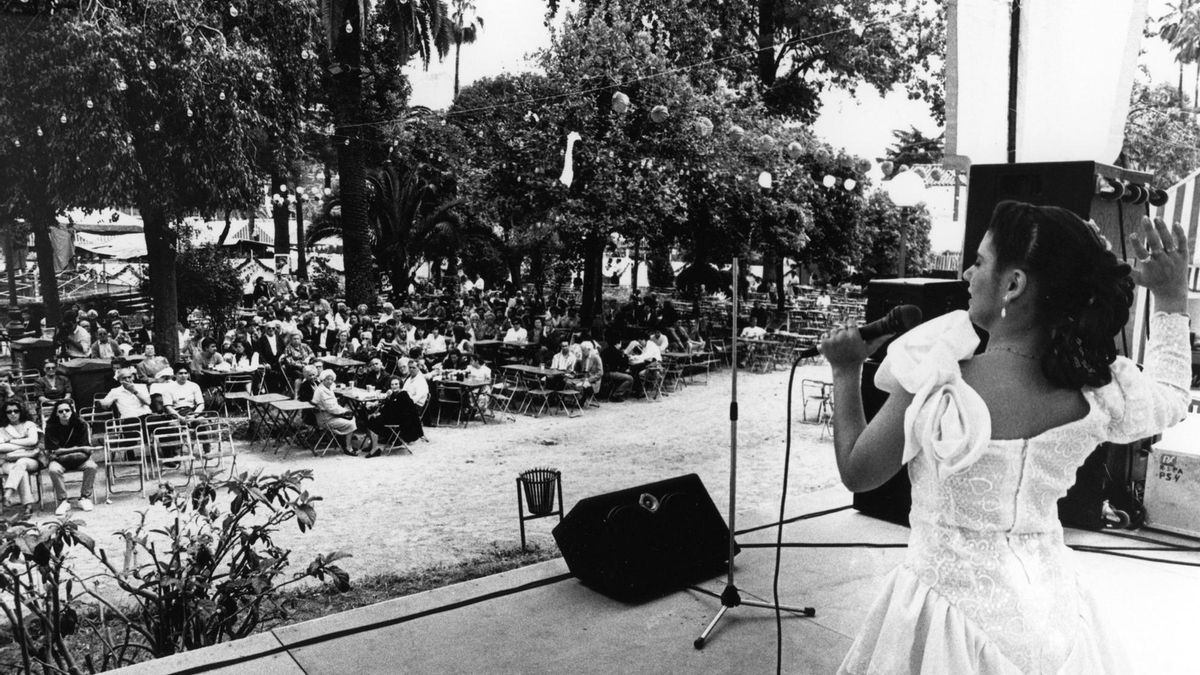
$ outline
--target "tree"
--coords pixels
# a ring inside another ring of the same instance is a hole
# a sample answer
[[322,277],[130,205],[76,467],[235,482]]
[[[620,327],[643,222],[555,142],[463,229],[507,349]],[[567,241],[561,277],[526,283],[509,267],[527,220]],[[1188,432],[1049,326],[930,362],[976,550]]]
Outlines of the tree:
[[907,130],[897,129],[891,132],[895,140],[894,144],[886,150],[884,159],[893,163],[893,173],[899,171],[904,165],[929,164],[940,162],[944,156],[944,133],[935,138],[927,137],[915,127],[911,127]]
[[1176,88],[1167,83],[1148,85],[1135,80],[1132,95],[1132,103],[1126,121],[1121,163],[1130,167],[1153,172],[1156,186],[1163,188],[1170,187],[1200,166],[1200,157],[1197,152],[1200,147],[1200,127],[1191,111],[1184,110]]
[[[368,17],[364,0],[324,0],[323,14],[327,43],[330,54],[331,96],[335,121],[346,276],[346,299],[352,305],[372,302],[376,297],[369,222],[369,189],[367,183],[367,156],[371,125],[381,120],[369,120],[364,104],[364,35]],[[377,24],[388,29],[382,40],[398,59],[392,66],[399,69],[416,55],[426,67],[434,56],[443,57],[449,52],[449,34],[445,24],[446,6],[439,0],[386,0],[378,6]]]
[[[1175,59],[1179,64],[1178,97],[1181,106],[1184,100],[1183,81],[1184,64],[1197,64],[1200,60],[1200,7],[1193,6],[1190,0],[1180,0],[1179,5],[1169,5],[1170,9],[1158,29],[1158,36],[1168,43],[1176,53]],[[1200,98],[1200,66],[1198,66],[1195,82],[1193,100]]]
[[457,98],[460,88],[460,69],[461,49],[463,44],[473,44],[477,37],[477,31],[483,29],[484,23],[483,18],[477,15],[475,3],[471,0],[452,0],[453,11],[451,15],[450,31],[454,45],[455,56],[454,73],[454,97]]
[[861,280],[893,276],[896,271],[901,227],[905,230],[906,242],[905,275],[916,275],[929,267],[929,235],[931,222],[929,213],[923,205],[910,209],[899,209],[884,192],[876,191],[866,198],[861,215],[863,240],[868,243],[854,278]]
[[[257,200],[256,152],[263,135],[287,144],[295,137],[283,130],[276,115],[285,100],[268,49],[247,39],[247,20],[233,4],[211,2],[182,5],[172,0],[146,0],[136,5],[85,3],[75,10],[52,12],[48,5],[17,30],[26,30],[37,45],[23,55],[26,70],[34,59],[40,67],[29,71],[45,83],[31,88],[5,87],[3,110],[21,110],[21,118],[6,115],[11,138],[31,140],[22,146],[31,155],[15,165],[16,172],[29,171],[25,185],[42,185],[42,195],[30,188],[19,193],[43,215],[67,205],[98,207],[119,203],[137,204],[144,223],[155,328],[163,354],[173,359],[179,347],[174,340],[178,312],[176,270],[178,232],[172,226],[190,213],[215,213],[227,208],[246,208]],[[305,29],[313,6],[306,0],[269,0],[258,4],[256,12],[269,6],[296,24],[276,24],[278,32]]]
[[[821,92],[830,86],[852,90],[864,83],[885,93],[897,84],[906,84],[911,98],[925,98],[937,120],[944,118],[944,98],[940,75],[945,39],[945,11],[942,3],[931,0],[841,0],[837,2],[814,2],[803,0],[727,0],[716,5],[698,0],[581,0],[581,13],[637,22],[666,36],[665,44],[669,60],[686,64],[713,63],[735,83],[751,83],[759,88],[769,111],[807,122],[814,120],[819,109]],[[709,67],[691,68],[694,83],[716,82]],[[558,10],[558,0],[547,0],[552,12]],[[746,51],[747,43],[758,46],[753,53]]]
[[229,327],[232,314],[243,298],[243,289],[235,269],[224,253],[214,246],[186,248],[177,257],[177,282],[179,290],[179,313],[186,315],[191,309],[200,308],[210,317],[218,328]]

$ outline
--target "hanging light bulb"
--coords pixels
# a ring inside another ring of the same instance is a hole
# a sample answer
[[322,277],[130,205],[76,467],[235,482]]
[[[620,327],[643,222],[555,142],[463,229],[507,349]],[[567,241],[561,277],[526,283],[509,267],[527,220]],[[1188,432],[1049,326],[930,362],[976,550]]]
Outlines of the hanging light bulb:
[[39,137],[43,137],[44,135],[43,129],[39,126],[36,129],[36,135]]
[[822,184],[827,188],[833,188],[836,184],[836,178],[832,175],[827,175],[823,179]]
[[614,112],[621,114],[627,111],[629,104],[629,99],[628,95],[620,91],[618,91],[613,94],[612,101],[612,108]]
[[14,138],[13,143],[15,147],[19,148],[21,147],[21,143],[19,139],[15,139]]
[[193,37],[190,35],[186,35],[183,40],[183,45],[184,43],[185,48],[191,48],[193,44]]
[[327,187],[323,188],[323,190],[324,196],[328,196],[332,194],[332,192],[331,188]]
[[350,145],[350,141],[347,137],[347,139],[345,139],[343,144],[344,146],[348,146]]
[[155,132],[157,132],[161,131],[161,127],[160,123],[156,122],[153,128]]
[[186,116],[191,119],[194,115],[193,111],[189,106],[186,110]]
[[150,59],[147,65],[149,69],[153,71],[157,69],[157,64],[155,60],[154,59]]
[[88,109],[93,109],[94,107],[94,102],[91,98],[87,99],[86,104],[85,104]]
[[263,73],[261,71],[257,71],[254,76],[255,81],[262,81],[264,77]]
[[347,35],[348,34],[352,34],[353,32],[353,26],[352,24],[348,19],[345,24],[345,28],[344,29]]
[[219,92],[219,100],[223,101],[226,100],[226,95],[224,91]]
[[843,182],[844,187],[848,192],[854,190],[857,185],[857,181],[852,178],[848,178]]
[[68,120],[67,116],[64,112],[60,117],[59,120],[61,124],[66,124]]
[[229,15],[234,18],[239,17],[239,11],[236,5],[231,4],[229,8]]

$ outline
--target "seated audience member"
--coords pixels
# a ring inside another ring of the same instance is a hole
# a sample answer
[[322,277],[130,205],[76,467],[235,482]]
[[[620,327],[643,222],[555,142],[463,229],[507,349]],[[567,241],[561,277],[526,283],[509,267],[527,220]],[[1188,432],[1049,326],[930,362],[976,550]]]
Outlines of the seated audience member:
[[72,400],[73,389],[70,379],[58,372],[56,363],[48,360],[44,365],[42,375],[35,380],[35,389],[39,403],[45,403],[50,401],[67,400]]
[[[376,439],[387,436],[388,431],[387,426],[395,426],[401,439],[406,442],[413,442],[424,437],[421,419],[421,405],[416,404],[402,386],[402,376],[391,376],[389,380],[387,395],[378,408],[374,410],[368,419],[368,428]],[[380,450],[370,453],[368,457],[375,456]]]
[[164,369],[172,367],[166,358],[156,354],[156,347],[152,344],[146,344],[144,348],[144,359],[139,363],[135,367],[136,374],[139,379],[146,381],[153,380],[156,375]]
[[510,322],[506,322],[505,331],[503,341],[510,343],[523,343],[528,342],[528,331],[518,323]]
[[604,371],[602,359],[590,341],[584,341],[579,344],[581,356],[575,367],[579,374],[571,380],[572,386],[580,391],[584,396],[585,400],[594,397],[599,393],[603,380]]
[[232,346],[232,353],[226,356],[232,356],[232,370],[240,372],[249,372],[256,371],[260,365],[259,354],[250,350],[246,342],[237,339]]
[[648,339],[632,340],[627,347],[625,353],[629,357],[630,373],[636,381],[643,385],[649,372],[660,367],[661,363],[661,353],[656,342]]
[[669,342],[668,338],[663,334],[661,330],[655,328],[650,330],[649,340],[658,346],[660,352],[668,351]]
[[90,357],[100,359],[111,359],[116,358],[122,355],[119,343],[115,340],[111,338],[109,332],[102,327],[97,329],[96,338],[92,344],[90,352]]
[[90,330],[90,321],[81,318],[73,326],[65,340],[64,347],[66,354],[69,358],[80,358],[90,356],[92,344],[92,338]]
[[204,400],[203,393],[198,384],[190,380],[190,370],[185,366],[180,366],[174,370],[175,377],[173,381],[165,383],[161,390],[164,395],[164,401],[177,418],[187,417],[204,409]]
[[359,335],[357,347],[350,358],[360,361],[368,362],[372,359],[377,357],[379,353],[374,344],[372,331],[368,330],[362,330]]
[[387,390],[390,377],[384,372],[381,358],[376,357],[369,360],[367,366],[358,374],[357,381],[357,385],[364,388],[369,387],[373,387],[379,391],[383,391]]
[[570,373],[574,372],[576,368],[576,357],[571,353],[570,346],[565,340],[559,344],[559,349],[554,355],[550,363],[550,368],[554,370],[558,370]]
[[632,389],[634,380],[628,372],[629,368],[629,361],[627,356],[617,345],[615,340],[609,340],[607,345],[600,352],[603,369],[603,380],[609,387],[609,399],[614,402],[621,402]]
[[25,521],[32,515],[32,507],[35,501],[34,475],[41,467],[39,460],[39,428],[31,419],[25,406],[15,401],[7,401],[3,407],[5,420],[0,430],[0,457],[5,461],[0,469],[5,473],[4,488],[4,499],[8,505],[22,504],[20,519]]
[[299,332],[290,333],[286,348],[280,358],[281,367],[286,375],[290,378],[296,377],[304,365],[315,362],[315,356],[311,348],[303,342]]
[[465,369],[469,380],[490,382],[492,378],[492,374],[491,370],[483,361],[480,355],[476,353],[469,354],[469,362]]
[[205,370],[220,370],[224,368],[225,362],[223,357],[219,352],[219,345],[213,338],[204,338],[201,342],[201,348],[198,352],[194,352],[190,367],[190,371],[194,371],[199,373]]
[[24,396],[18,393],[12,384],[12,375],[8,372],[0,372],[0,408],[9,401],[16,401],[22,404],[26,403]]
[[447,352],[446,339],[441,335],[437,326],[431,327],[428,335],[421,341],[421,346],[426,357],[432,360],[437,360]]
[[92,451],[88,426],[79,416],[70,401],[60,401],[55,407],[45,426],[45,445],[48,458],[48,471],[58,504],[55,514],[61,517],[71,510],[63,475],[68,471],[81,471],[83,476],[78,503],[79,508],[84,511],[93,511],[94,505],[91,499],[98,465],[91,456]]
[[122,368],[117,371],[118,386],[110,390],[107,395],[98,402],[101,407],[110,408],[115,405],[116,416],[121,419],[141,418],[151,413],[150,407],[151,399],[146,385],[135,382],[135,372],[133,368]]
[[742,331],[739,337],[750,339],[763,339],[766,335],[766,330],[759,325],[757,318],[753,317],[749,318],[749,323]]
[[[295,386],[296,399],[303,402],[311,403],[314,393],[314,389],[317,385],[319,372],[315,365],[310,364],[303,366],[301,373],[301,378]],[[313,422],[315,426],[315,418]]]
[[343,454],[354,456],[360,454],[352,446],[352,437],[356,430],[353,411],[342,406],[338,401],[333,389],[336,381],[336,374],[331,370],[321,371],[318,383],[313,390],[312,404],[316,409],[316,427],[330,431]]
[[402,388],[408,393],[414,404],[421,408],[425,406],[430,394],[428,382],[419,367],[418,362],[408,359],[401,359],[399,365],[400,373],[404,378]]

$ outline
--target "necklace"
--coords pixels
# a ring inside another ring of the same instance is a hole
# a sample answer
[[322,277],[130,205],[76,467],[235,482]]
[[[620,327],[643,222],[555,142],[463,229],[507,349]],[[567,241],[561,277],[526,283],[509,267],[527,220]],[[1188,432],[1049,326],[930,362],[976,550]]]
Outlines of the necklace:
[[1008,346],[1000,345],[989,345],[988,352],[999,351],[1007,352],[1026,359],[1036,361],[1040,359],[1038,357]]

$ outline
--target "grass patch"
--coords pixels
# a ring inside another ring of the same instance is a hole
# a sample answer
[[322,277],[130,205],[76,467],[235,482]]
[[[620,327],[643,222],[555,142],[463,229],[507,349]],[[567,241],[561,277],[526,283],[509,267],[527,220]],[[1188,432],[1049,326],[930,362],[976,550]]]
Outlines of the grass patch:
[[560,557],[557,547],[544,548],[532,542],[524,552],[519,546],[501,547],[494,545],[484,552],[452,564],[443,564],[419,569],[401,574],[383,574],[351,579],[351,590],[339,592],[327,585],[287,591],[280,594],[280,601],[287,613],[286,617],[261,627],[261,632],[389,600],[503,572]]
[[[340,593],[327,584],[282,591],[277,596],[285,614],[264,620],[258,627],[258,633],[413,594],[483,577],[557,558],[560,554],[556,547],[543,547],[531,542],[525,552],[518,546],[501,547],[494,544],[487,550],[461,561],[422,568],[400,574],[391,573],[351,579],[351,589]],[[13,642],[8,625],[0,626],[0,674],[23,672],[19,651]],[[100,645],[90,631],[83,630],[68,639],[73,653],[84,654],[99,649]],[[80,608],[85,617],[96,621],[98,614],[93,608]],[[115,621],[109,620],[107,625],[115,632],[121,628]]]

